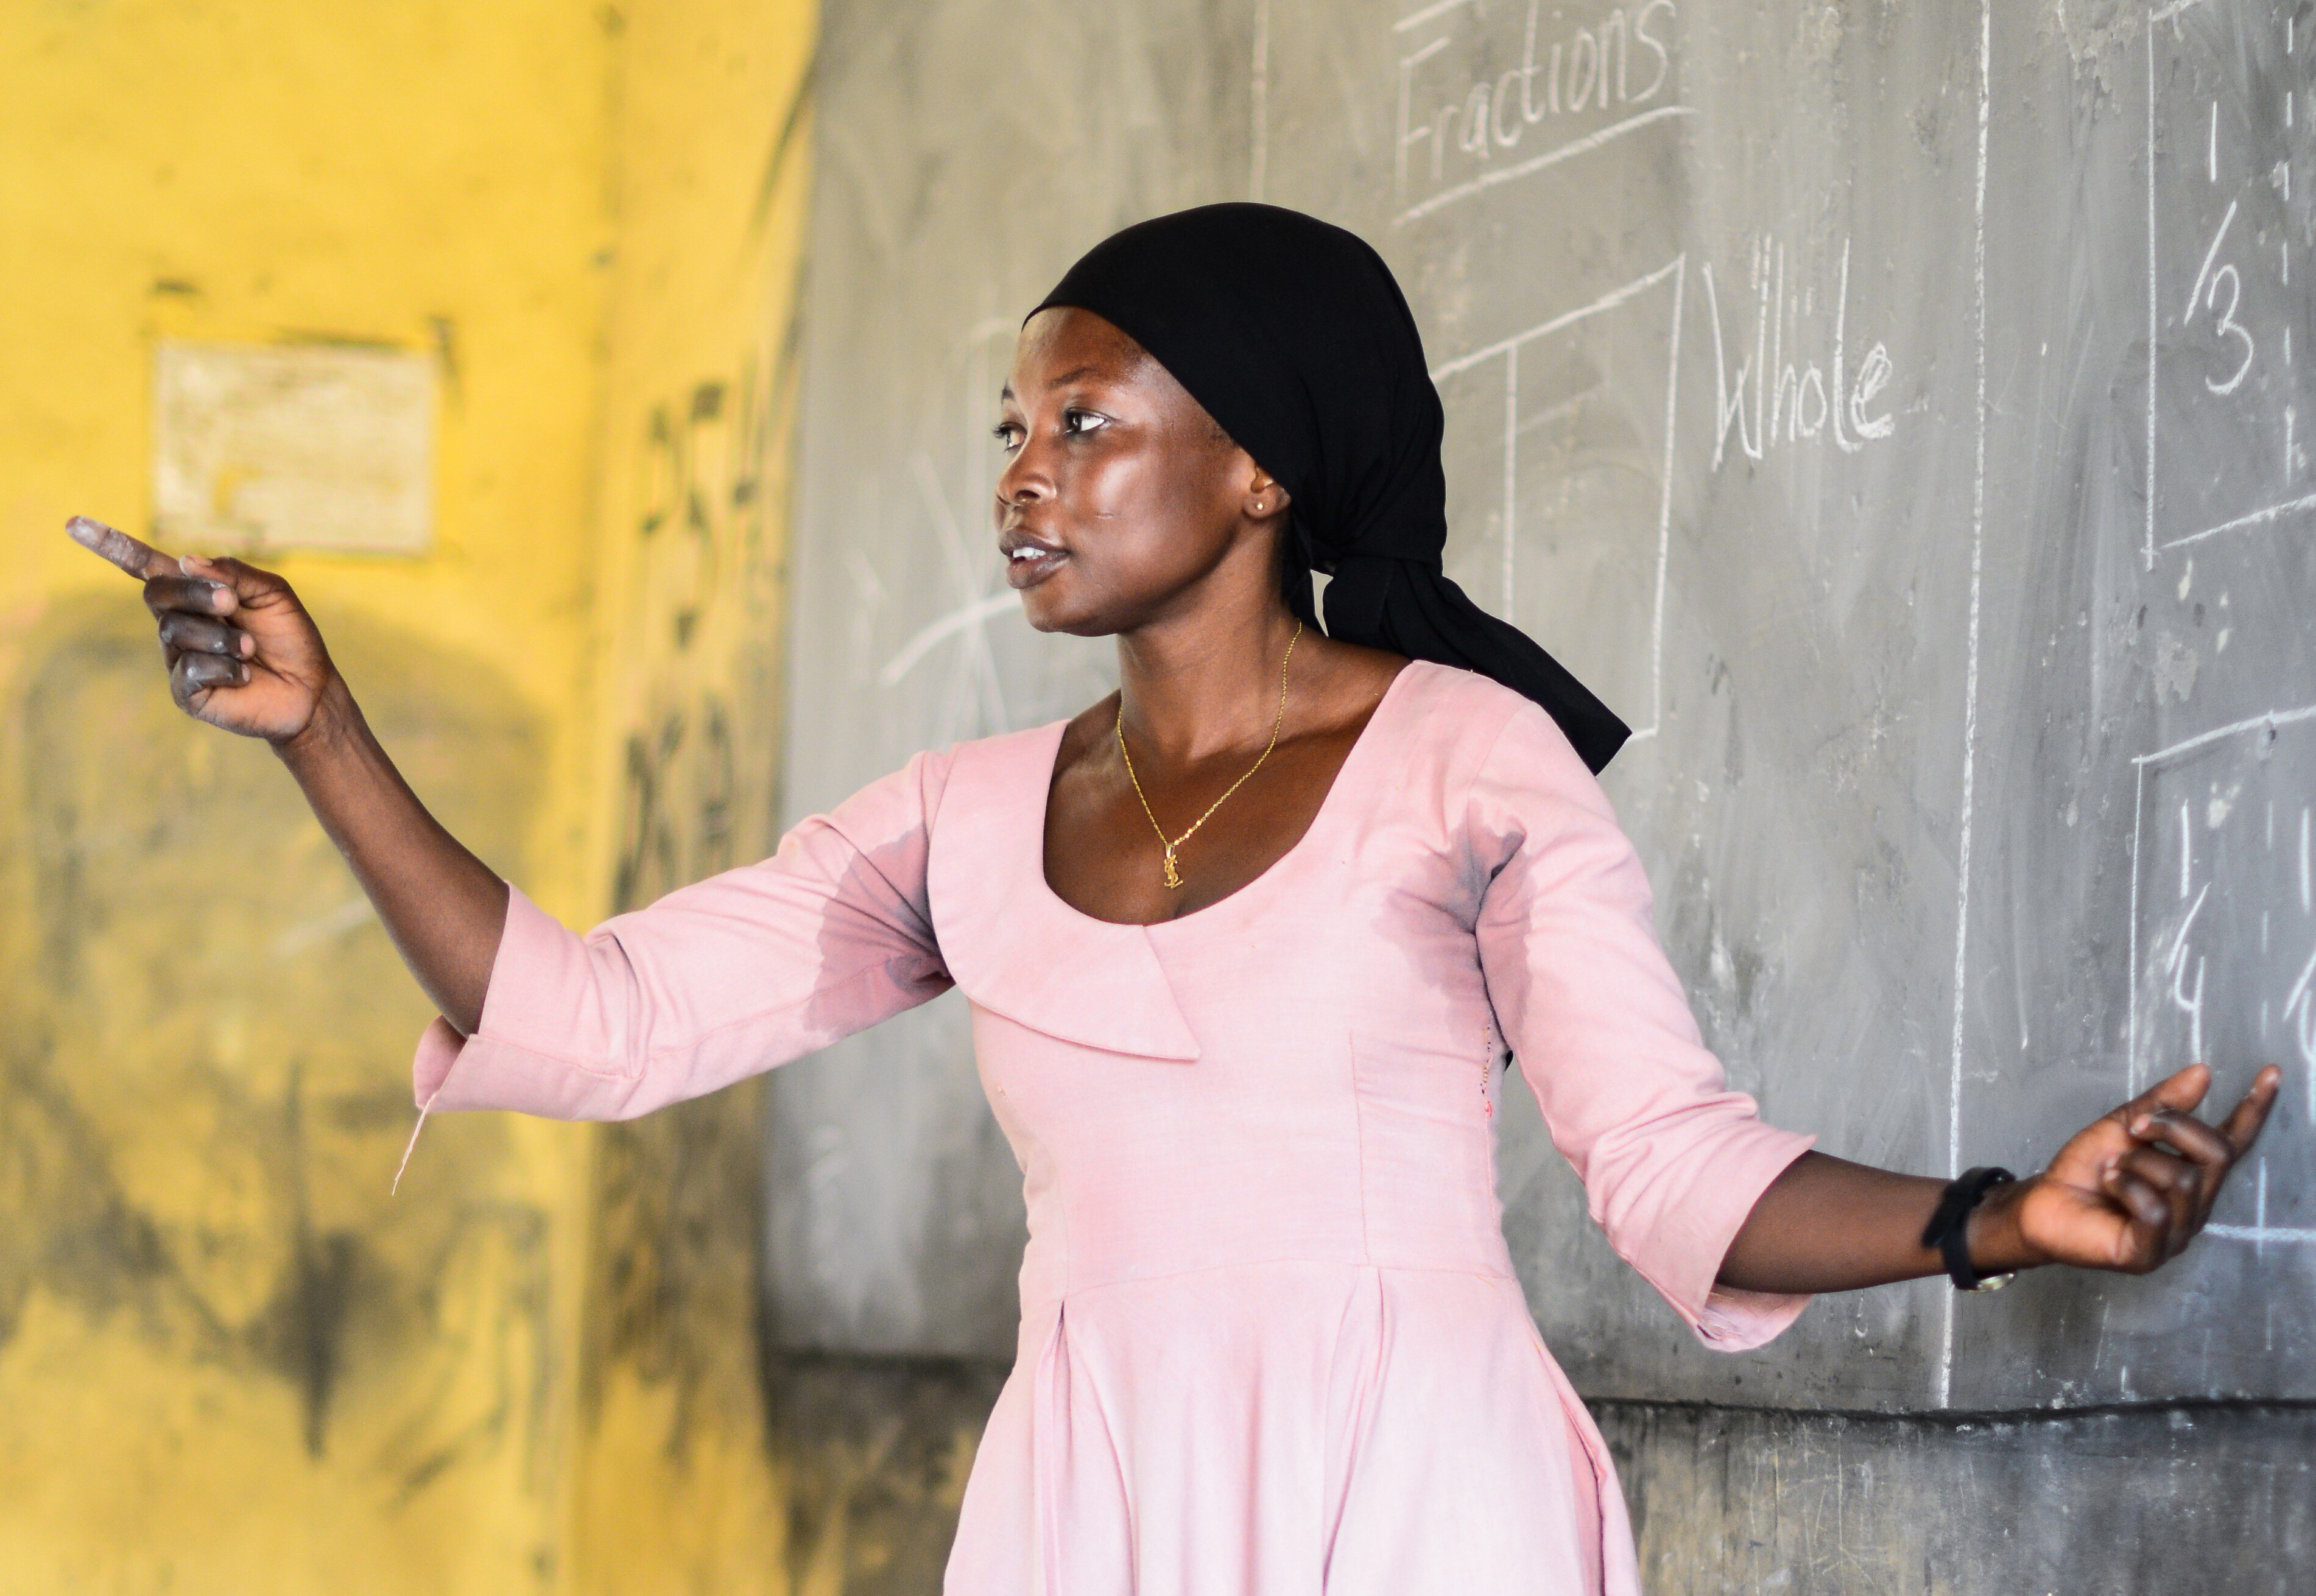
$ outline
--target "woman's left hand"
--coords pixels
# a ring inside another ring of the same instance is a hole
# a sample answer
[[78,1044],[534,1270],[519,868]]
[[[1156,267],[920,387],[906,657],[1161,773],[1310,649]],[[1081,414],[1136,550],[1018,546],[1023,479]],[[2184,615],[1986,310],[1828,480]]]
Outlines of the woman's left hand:
[[2231,1168],[2253,1145],[2278,1093],[2282,1073],[2273,1065],[2261,1069],[2247,1093],[2218,1127],[2205,1124],[2193,1114],[2210,1087],[2210,1070],[2200,1063],[2183,1069],[2073,1136],[2040,1175],[1993,1191],[1971,1217],[1973,1258],[2061,1263],[2133,1273],[2150,1272],[2180,1253],[2202,1228]]

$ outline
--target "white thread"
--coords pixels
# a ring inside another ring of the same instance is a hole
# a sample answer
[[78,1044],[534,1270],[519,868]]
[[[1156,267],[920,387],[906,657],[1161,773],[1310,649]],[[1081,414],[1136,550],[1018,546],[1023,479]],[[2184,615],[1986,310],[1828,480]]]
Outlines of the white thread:
[[390,1197],[398,1192],[399,1181],[406,1169],[428,1115],[441,1089],[439,1085],[420,1107],[417,1119],[390,1185]]

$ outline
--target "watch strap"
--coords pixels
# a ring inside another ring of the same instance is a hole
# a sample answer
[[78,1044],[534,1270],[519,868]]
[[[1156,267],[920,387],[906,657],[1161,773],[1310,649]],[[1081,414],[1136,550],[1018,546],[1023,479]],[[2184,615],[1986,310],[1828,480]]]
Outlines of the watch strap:
[[1921,1245],[1938,1251],[1949,1279],[1958,1291],[1976,1291],[2007,1282],[2009,1275],[1981,1276],[1973,1268],[1969,1254],[1967,1229],[1969,1217],[1992,1188],[2017,1179],[2009,1171],[1994,1165],[1973,1168],[1947,1184],[1921,1236]]

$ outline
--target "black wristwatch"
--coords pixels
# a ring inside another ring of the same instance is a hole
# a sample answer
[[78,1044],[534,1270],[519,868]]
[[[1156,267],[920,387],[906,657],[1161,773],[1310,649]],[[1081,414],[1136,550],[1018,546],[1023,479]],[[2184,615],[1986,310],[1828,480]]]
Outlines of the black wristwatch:
[[1981,1277],[1973,1269],[1968,1252],[1967,1219],[1991,1189],[2017,1179],[2009,1170],[1989,1166],[1971,1169],[1947,1185],[1922,1235],[1921,1244],[1940,1253],[1951,1282],[1958,1291],[1973,1292],[1998,1290],[2014,1277],[2010,1271]]

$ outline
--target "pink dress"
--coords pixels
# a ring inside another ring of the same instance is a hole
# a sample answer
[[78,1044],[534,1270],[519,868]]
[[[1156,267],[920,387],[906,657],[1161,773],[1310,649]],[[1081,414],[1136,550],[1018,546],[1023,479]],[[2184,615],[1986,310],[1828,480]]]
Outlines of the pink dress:
[[1809,1141],[1765,1126],[1706,1051],[1652,931],[1647,879],[1599,788],[1543,710],[1482,677],[1418,662],[1391,686],[1305,836],[1264,876],[1208,909],[1147,928],[1094,921],[1061,902],[1043,876],[1042,823],[1061,724],[930,753],[788,834],[777,853],[575,936],[515,894],[477,1035],[464,1043],[439,1021],[422,1041],[414,1073],[421,1102],[589,1119],[630,1118],[795,1058],[958,985],[967,995],[985,1092],[1025,1173],[1029,1222],[1018,1359],[981,1439],[947,1574],[949,1596],[1635,1596],[1636,1560],[1605,1445],[1536,1331],[1507,1254],[1494,1185],[1494,1113],[1509,1048],[1611,1242],[1711,1347],[1749,1349],[1778,1333],[1804,1301],[1716,1289],[1717,1266],[1758,1195]]

